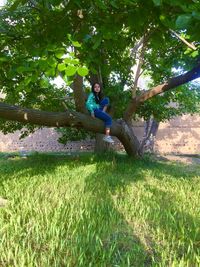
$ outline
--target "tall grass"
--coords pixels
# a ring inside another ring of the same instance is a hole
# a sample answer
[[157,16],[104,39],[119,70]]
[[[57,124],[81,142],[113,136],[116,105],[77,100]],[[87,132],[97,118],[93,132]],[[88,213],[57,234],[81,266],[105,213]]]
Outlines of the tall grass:
[[199,205],[200,193],[200,166],[188,166],[166,162],[157,162],[150,159],[134,161],[122,155],[111,155],[100,157],[89,154],[80,156],[50,155],[34,155],[24,159],[17,157],[10,158],[5,156],[0,158],[0,195],[8,200],[8,205],[0,209],[0,266],[13,266],[24,267],[39,266],[44,267],[55,266],[82,266],[86,267],[129,266],[174,266],[200,266],[200,209]]

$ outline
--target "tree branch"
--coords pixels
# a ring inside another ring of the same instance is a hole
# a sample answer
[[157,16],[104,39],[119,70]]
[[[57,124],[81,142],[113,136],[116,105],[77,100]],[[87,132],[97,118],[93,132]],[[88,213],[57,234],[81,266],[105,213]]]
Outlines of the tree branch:
[[144,60],[144,54],[146,46],[147,38],[145,34],[143,37],[143,41],[141,45],[142,46],[141,49],[139,56],[139,59],[138,60],[136,72],[133,86],[131,90],[132,90],[132,97],[133,99],[136,95],[136,91],[138,84],[139,77],[141,76],[141,68],[143,64]]
[[[42,126],[55,127],[66,127],[83,128],[86,130],[94,132],[104,133],[104,125],[101,120],[92,118],[91,116],[87,115],[74,111],[67,110],[66,112],[51,112],[43,111],[32,109],[22,108],[18,106],[11,105],[4,103],[0,102],[0,118],[8,120],[16,121],[24,123],[28,123]],[[111,128],[111,134],[118,137],[121,133],[121,128],[119,123],[113,121],[113,124]]]
[[133,113],[135,113],[138,106],[142,104],[145,101],[159,94],[175,88],[179,86],[194,80],[200,77],[200,59],[199,59],[196,66],[191,70],[187,72],[186,73],[170,79],[164,83],[153,88],[145,92],[141,95],[132,99],[129,104],[124,114],[124,120],[128,122],[131,118]]
[[194,50],[198,49],[197,48],[194,44],[190,43],[181,36],[171,29],[170,30],[171,34],[172,33],[179,39],[183,42],[190,48]]
[[144,41],[144,36],[142,36],[140,40],[139,39],[138,43],[136,43],[134,47],[131,49],[131,57],[133,57],[135,53],[136,53],[143,43]]

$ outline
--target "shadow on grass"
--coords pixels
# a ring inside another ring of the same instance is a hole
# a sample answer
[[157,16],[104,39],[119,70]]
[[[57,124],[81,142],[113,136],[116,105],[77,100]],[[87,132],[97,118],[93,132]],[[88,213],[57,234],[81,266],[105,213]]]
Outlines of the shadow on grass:
[[[187,206],[182,205],[181,199],[177,199],[177,195],[170,192],[164,191],[155,187],[156,186],[148,185],[147,184],[146,189],[152,193],[154,201],[149,202],[151,212],[147,213],[146,219],[151,227],[151,231],[155,233],[159,231],[160,234],[164,237],[168,244],[159,244],[159,249],[160,251],[168,249],[168,257],[164,263],[168,267],[169,262],[175,259],[178,261],[184,260],[185,265],[187,261],[187,266],[198,266],[200,254],[199,250],[200,234],[199,230],[200,224],[200,218],[196,216],[193,216],[187,212]],[[193,208],[189,211],[193,212]],[[169,254],[171,250],[173,253]]]
[[[87,209],[93,208],[94,220],[99,216],[104,216],[105,206],[108,211],[105,217],[101,223],[109,226],[109,232],[104,239],[104,249],[110,250],[114,243],[116,248],[113,250],[111,266],[154,266],[153,259],[159,264],[162,251],[162,244],[156,245],[154,240],[149,236],[149,243],[151,247],[147,248],[143,242],[131,226],[122,213],[120,213],[115,204],[112,196],[116,191],[123,196],[126,192],[126,186],[132,183],[148,179],[149,175],[158,180],[166,179],[169,174],[172,179],[184,179],[189,180],[197,176],[195,169],[188,173],[188,167],[183,164],[178,164],[167,162],[157,162],[147,159],[142,161],[138,160],[133,162],[129,159],[125,157],[112,155],[114,156],[110,158],[100,158],[96,159],[96,170],[95,174],[88,176],[85,180],[85,192],[90,193],[90,200]],[[147,221],[150,225],[151,231],[155,234],[157,229],[161,229],[163,236],[165,237],[170,248],[163,247],[166,254],[162,260],[162,264],[168,265],[170,260],[182,260],[186,254],[186,259],[192,264],[196,264],[195,260],[194,253],[198,253],[199,236],[196,227],[199,223],[199,219],[193,217],[185,212],[181,211],[176,202],[175,196],[153,187],[147,184],[147,188],[153,195],[154,201],[146,205],[150,211],[147,216]],[[194,243],[192,251],[188,252],[191,245],[191,241]],[[95,215],[95,210],[100,210],[100,212]],[[101,209],[98,207],[104,207],[101,214]],[[148,171],[147,176],[143,171]],[[174,255],[169,255],[174,250]]]
[[[81,265],[77,258],[76,266],[97,266],[130,266],[135,267],[152,266],[152,252],[145,248],[139,237],[136,235],[124,216],[117,208],[113,200],[112,192],[116,190],[122,190],[128,182],[126,178],[120,180],[120,178],[124,173],[124,169],[116,166],[111,161],[105,162],[105,158],[96,160],[96,169],[95,173],[89,175],[85,178],[84,193],[87,197],[84,204],[86,205],[81,218],[76,223],[78,231],[76,233],[75,240],[79,240],[76,244],[75,250],[80,251],[84,245],[84,252],[82,252],[82,259],[83,265]],[[143,178],[138,176],[132,179],[132,181],[136,181]],[[99,247],[99,239],[101,244]],[[112,177],[110,174],[111,171]]]
[[197,176],[197,172],[200,168],[199,166],[194,167],[183,164],[171,162],[152,160],[149,156],[141,160],[135,160],[123,154],[110,153],[110,154],[99,155],[88,153],[76,153],[69,155],[61,153],[53,154],[41,154],[29,155],[27,158],[22,158],[18,156],[0,154],[0,185],[7,180],[11,180],[14,178],[19,178],[25,175],[30,178],[34,176],[44,176],[47,174],[53,175],[59,166],[67,166],[68,169],[72,171],[78,167],[93,164],[97,164],[102,173],[106,173],[105,177],[108,177],[107,186],[109,186],[110,190],[114,191],[119,188],[123,189],[127,184],[146,178],[147,174],[153,178],[160,180],[165,179],[167,175],[174,179],[184,179],[188,180]]
[[[14,177],[19,178],[25,174],[29,177],[37,175],[53,174],[59,166],[67,166],[70,171],[79,166],[85,166],[89,164],[98,164],[98,172],[108,178],[107,182],[107,186],[113,191],[117,188],[121,187],[122,188],[128,184],[144,178],[148,170],[149,175],[156,179],[162,180],[167,175],[169,175],[175,179],[191,179],[197,176],[197,169],[190,168],[186,165],[169,162],[152,160],[152,159],[148,157],[141,160],[135,160],[127,156],[113,153],[101,155],[99,155],[88,153],[75,153],[71,155],[62,154],[37,154],[28,156],[27,158],[22,158],[18,156],[11,156],[3,154],[0,154],[0,166],[1,170],[0,175],[0,184],[8,179],[10,180]],[[199,171],[200,171],[199,165],[197,167]],[[111,178],[108,176],[112,174]]]
[[[153,161],[148,158],[141,160],[133,160],[124,155],[111,154],[102,156],[89,154],[81,156],[76,154],[71,156],[61,155],[35,155],[31,156],[26,159],[16,158],[5,158],[0,161],[1,171],[1,178],[0,182],[16,177],[20,179],[20,176],[27,173],[29,177],[36,175],[53,174],[59,166],[66,166],[72,171],[77,167],[92,164],[96,164],[96,171],[85,178],[84,192],[87,197],[85,200],[85,207],[83,213],[75,222],[77,231],[73,237],[74,241],[73,246],[78,253],[84,245],[84,252],[82,256],[83,262],[94,264],[90,266],[105,266],[98,263],[104,258],[108,266],[153,266],[152,259],[158,257],[153,241],[151,241],[153,249],[148,250],[127,221],[123,214],[117,208],[113,200],[113,195],[117,191],[121,195],[125,194],[126,186],[139,181],[144,181],[150,176],[159,180],[165,179],[165,175],[169,175],[175,179],[190,179],[197,176],[196,171],[187,172],[187,165],[179,164],[177,169],[177,164],[171,163]],[[156,188],[149,187],[155,199],[155,202],[162,212],[158,215],[161,217],[152,217],[156,214],[154,206],[150,207],[151,212],[146,218],[154,225],[152,229],[160,228],[165,232],[171,231],[175,236],[177,228],[176,221],[183,217],[187,218],[182,229],[186,231],[186,225],[194,221],[196,219],[187,214],[182,214],[175,205],[175,201],[171,195]],[[174,220],[172,227],[164,223],[171,211],[174,211]],[[163,199],[168,203],[170,208],[165,207]],[[85,231],[89,225],[90,229]],[[179,248],[176,253],[180,253]],[[88,266],[86,265],[76,265],[79,266]]]

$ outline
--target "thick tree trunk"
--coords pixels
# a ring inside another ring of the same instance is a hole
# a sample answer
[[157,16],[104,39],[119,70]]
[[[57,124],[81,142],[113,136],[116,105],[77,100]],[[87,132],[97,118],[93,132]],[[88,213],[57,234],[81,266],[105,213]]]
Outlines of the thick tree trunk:
[[81,112],[86,114],[89,112],[87,112],[85,104],[86,96],[83,89],[83,77],[76,75],[74,79],[73,86],[74,97],[76,109],[76,111]]
[[134,132],[131,124],[126,124],[128,123],[124,120],[122,120],[120,121],[121,129],[121,134],[118,136],[117,136],[120,141],[123,145],[125,150],[129,156],[136,157],[141,156],[140,149],[140,145],[139,141]]
[[94,149],[95,153],[103,153],[110,150],[110,147],[111,145],[107,143],[104,140],[103,142],[103,137],[105,136],[104,134],[96,133],[95,140],[95,147]]
[[95,153],[103,153],[111,151],[113,151],[113,145],[105,142],[103,139],[103,138],[105,135],[98,133],[97,132],[95,139],[95,147],[94,149]]

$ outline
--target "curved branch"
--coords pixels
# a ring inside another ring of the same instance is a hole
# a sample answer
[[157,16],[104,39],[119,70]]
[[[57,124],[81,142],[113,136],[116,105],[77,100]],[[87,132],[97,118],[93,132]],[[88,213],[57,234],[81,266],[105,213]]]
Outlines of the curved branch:
[[[0,102],[0,118],[8,120],[16,121],[24,123],[28,123],[38,125],[52,127],[66,127],[83,128],[89,131],[95,132],[104,133],[104,125],[101,120],[92,118],[92,117],[79,112],[67,110],[66,112],[51,112],[43,111],[32,109],[22,108],[18,106],[11,105],[4,103]],[[111,129],[112,135],[117,136],[121,136],[121,128],[119,123],[113,122]]]
[[151,89],[136,97],[131,100],[124,114],[124,119],[128,122],[131,118],[132,114],[136,112],[137,107],[143,103],[147,100],[157,95],[172,89],[176,88],[176,87],[184,84],[194,80],[200,77],[200,60],[199,58],[197,66],[192,69],[184,74],[178,76],[170,79],[166,82]]

